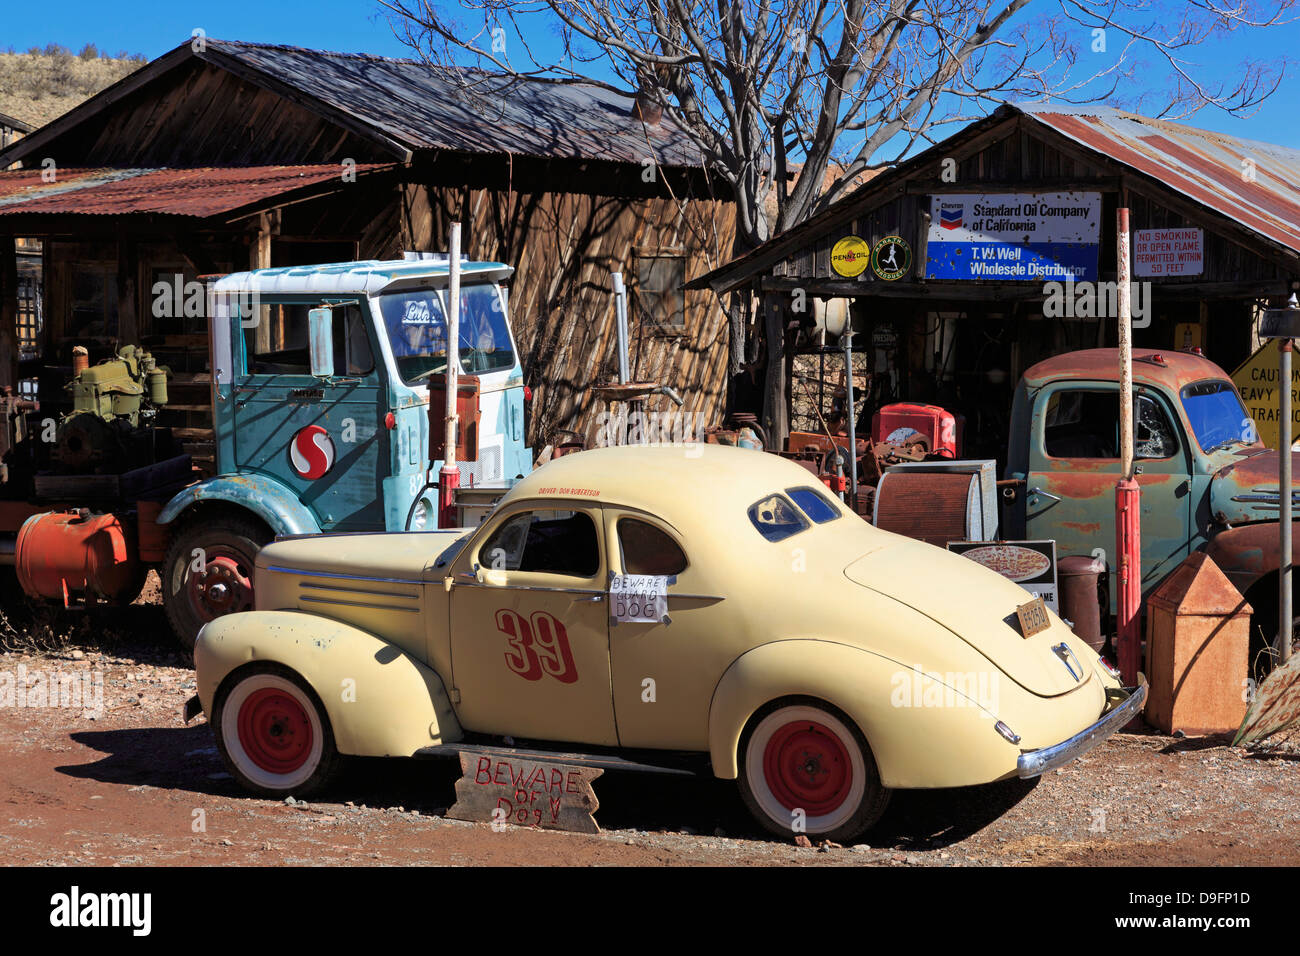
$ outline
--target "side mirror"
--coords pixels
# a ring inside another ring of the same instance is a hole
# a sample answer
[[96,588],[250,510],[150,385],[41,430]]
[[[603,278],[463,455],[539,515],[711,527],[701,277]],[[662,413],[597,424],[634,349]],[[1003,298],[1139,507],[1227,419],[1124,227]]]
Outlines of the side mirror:
[[328,307],[313,308],[308,312],[309,328],[309,346],[311,373],[315,378],[330,378],[334,376],[332,318],[332,310]]

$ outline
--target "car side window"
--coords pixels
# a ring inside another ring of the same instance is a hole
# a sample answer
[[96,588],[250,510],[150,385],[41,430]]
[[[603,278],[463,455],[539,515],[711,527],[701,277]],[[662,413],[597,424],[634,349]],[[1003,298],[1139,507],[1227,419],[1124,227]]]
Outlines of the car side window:
[[753,525],[764,538],[771,542],[778,542],[810,527],[808,520],[786,497],[780,494],[773,494],[753,504],[748,510],[748,515]]
[[565,510],[534,510],[517,514],[504,521],[489,537],[479,550],[479,562],[488,569],[559,574],[589,578],[599,573],[600,561],[596,527],[590,516],[584,512]]
[[685,554],[673,539],[668,534],[646,521],[623,517],[617,521],[617,531],[624,572],[628,574],[655,575],[674,575],[682,573],[688,564]]
[[[1119,396],[1117,391],[1083,390],[1065,390],[1049,396],[1044,423],[1044,449],[1049,458],[1076,458],[1119,459]],[[1139,459],[1164,459],[1176,454],[1179,446],[1174,427],[1157,401],[1150,395],[1138,394],[1134,406],[1135,457]]]

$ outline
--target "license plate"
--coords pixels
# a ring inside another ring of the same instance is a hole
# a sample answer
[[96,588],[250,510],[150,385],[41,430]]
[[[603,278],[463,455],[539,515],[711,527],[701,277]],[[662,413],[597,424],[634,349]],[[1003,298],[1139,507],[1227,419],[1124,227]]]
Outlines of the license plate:
[[1035,599],[1016,608],[1016,612],[1023,637],[1028,638],[1049,628],[1051,623],[1048,618],[1046,605],[1041,597],[1036,597]]

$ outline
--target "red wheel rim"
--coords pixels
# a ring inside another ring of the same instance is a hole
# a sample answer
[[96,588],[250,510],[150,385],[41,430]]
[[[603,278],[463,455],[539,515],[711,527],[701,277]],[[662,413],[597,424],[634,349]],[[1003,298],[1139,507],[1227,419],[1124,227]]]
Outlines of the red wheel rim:
[[312,751],[314,737],[310,718],[301,703],[286,691],[275,688],[263,688],[254,692],[241,704],[238,716],[238,736],[240,744],[248,758],[261,769],[270,773],[285,774],[298,770],[306,763]]
[[776,800],[788,810],[802,809],[808,816],[821,816],[840,808],[852,789],[853,775],[849,754],[839,737],[827,727],[813,721],[800,721],[787,724],[777,730],[768,741],[763,756],[765,781]]
[[205,559],[203,572],[197,572],[189,568],[186,584],[187,594],[191,606],[198,618],[205,622],[225,614],[251,609],[253,605],[253,585],[251,575],[244,570],[253,564],[237,553],[223,549],[209,552]]

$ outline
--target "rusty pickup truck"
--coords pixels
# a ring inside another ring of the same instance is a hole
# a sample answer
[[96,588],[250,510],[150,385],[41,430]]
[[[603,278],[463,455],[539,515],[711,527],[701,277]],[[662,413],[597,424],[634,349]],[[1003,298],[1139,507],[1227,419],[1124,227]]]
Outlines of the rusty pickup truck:
[[[1256,663],[1277,632],[1278,513],[1279,509],[1278,452],[1263,446],[1232,382],[1222,369],[1198,353],[1133,349],[1136,478],[1141,488],[1141,582],[1145,597],[1192,551],[1206,550],[1253,606],[1251,660]],[[1105,559],[1112,573],[1115,567],[1114,488],[1119,476],[1119,366],[1117,349],[1092,349],[1052,357],[1029,368],[1017,386],[1013,402],[1005,493],[1011,507],[1005,525],[1010,538],[1056,539],[1058,555],[1091,555]]]

